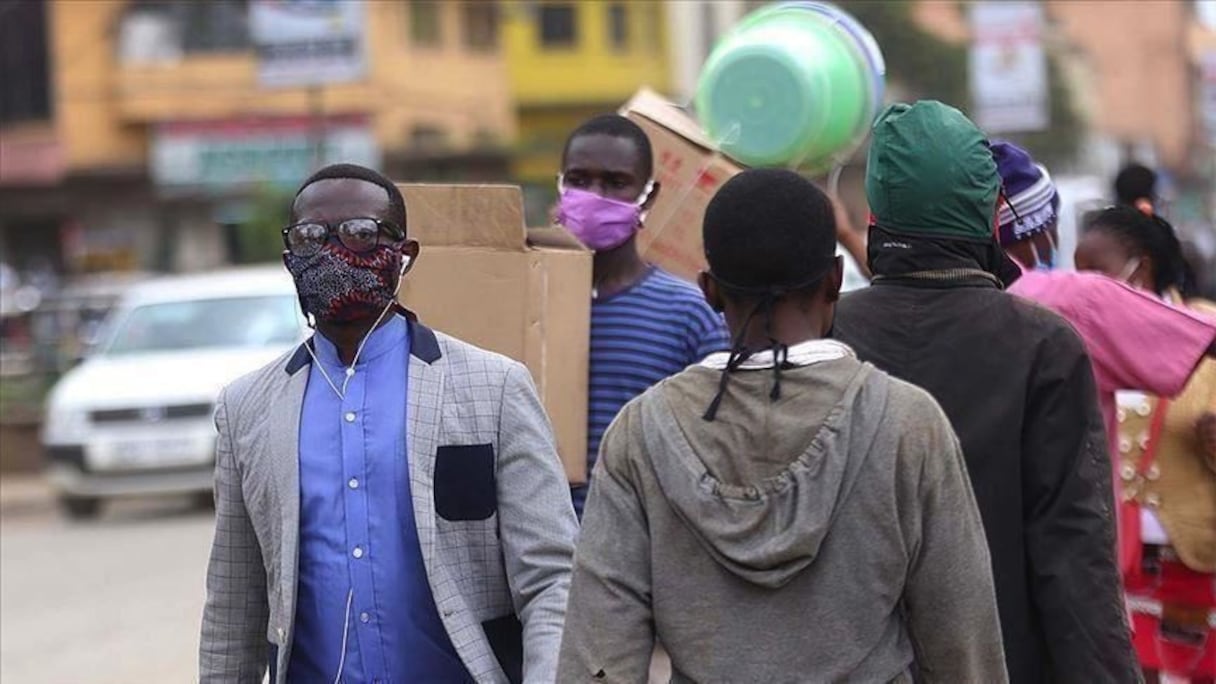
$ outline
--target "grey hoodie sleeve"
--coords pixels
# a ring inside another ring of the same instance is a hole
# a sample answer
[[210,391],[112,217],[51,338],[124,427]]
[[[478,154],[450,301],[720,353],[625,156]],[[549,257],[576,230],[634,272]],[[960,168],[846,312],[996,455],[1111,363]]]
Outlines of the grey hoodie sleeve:
[[923,396],[924,407],[917,411],[912,437],[905,438],[900,460],[921,465],[911,517],[905,523],[909,530],[910,569],[903,596],[908,628],[914,645],[921,682],[932,683],[982,682],[996,684],[1008,682],[990,560],[986,539],[959,443],[946,417],[927,394]]
[[592,480],[574,563],[574,570],[559,661],[557,682],[646,682],[654,644],[654,631],[651,606],[651,584],[650,537],[646,517],[632,474],[629,437],[632,411],[628,406],[606,432]]

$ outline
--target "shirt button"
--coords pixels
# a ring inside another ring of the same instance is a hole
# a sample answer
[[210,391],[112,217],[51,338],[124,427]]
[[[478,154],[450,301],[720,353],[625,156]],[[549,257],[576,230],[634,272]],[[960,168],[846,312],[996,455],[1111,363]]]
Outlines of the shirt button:
[[361,546],[357,546],[353,549],[352,554],[354,558],[358,559],[363,558],[364,552]]
[[370,620],[370,615],[366,612],[362,612],[359,617],[360,621],[363,623],[368,623]]
[[353,423],[356,418],[355,412],[347,412],[344,416],[345,421],[349,423]]
[[352,477],[348,482],[348,487],[353,490],[359,488],[359,481],[355,478]]

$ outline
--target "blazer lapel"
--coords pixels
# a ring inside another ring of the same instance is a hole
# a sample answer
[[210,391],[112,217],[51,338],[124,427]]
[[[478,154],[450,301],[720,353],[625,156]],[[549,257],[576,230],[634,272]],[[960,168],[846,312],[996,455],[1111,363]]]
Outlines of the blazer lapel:
[[[428,363],[412,355],[409,360],[408,415],[408,432],[407,436],[410,484],[417,531],[422,555],[429,576],[434,578],[437,570],[434,554],[435,530],[435,514],[433,500],[434,461],[439,433],[444,375],[441,365]],[[432,581],[433,588],[439,583]]]
[[[290,624],[294,617],[298,568],[299,517],[299,429],[304,395],[307,385],[310,366],[306,365],[291,374],[282,393],[276,401],[271,402],[268,422],[271,470],[281,515],[279,558],[280,566],[281,606],[284,618]],[[283,646],[290,646],[285,638]]]

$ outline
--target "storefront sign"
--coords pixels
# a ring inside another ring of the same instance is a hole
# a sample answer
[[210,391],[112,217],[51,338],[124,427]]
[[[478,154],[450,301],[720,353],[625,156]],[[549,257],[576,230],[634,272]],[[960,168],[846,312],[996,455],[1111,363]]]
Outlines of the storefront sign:
[[24,137],[19,133],[8,133],[0,138],[0,186],[10,185],[19,186],[53,186],[61,181],[67,170],[62,146],[54,134],[49,132],[44,135],[35,135]]
[[257,51],[259,81],[263,86],[276,87],[312,86],[360,79],[365,75],[364,42],[364,9],[362,0],[251,0],[249,4],[251,36]]
[[1049,96],[1046,57],[1041,40],[1044,20],[1042,8],[1039,2],[1010,1],[1006,2],[978,2],[972,4],[970,14],[973,37],[969,62],[969,73],[974,117],[978,125],[988,133],[1026,132],[1043,130],[1049,127]]
[[159,125],[154,136],[150,163],[153,179],[161,187],[199,187],[216,191],[261,184],[293,188],[317,168],[316,155],[318,143],[322,138],[320,164],[347,162],[373,167],[379,166],[379,151],[365,116],[330,117],[320,125],[306,117],[208,122],[178,122]]

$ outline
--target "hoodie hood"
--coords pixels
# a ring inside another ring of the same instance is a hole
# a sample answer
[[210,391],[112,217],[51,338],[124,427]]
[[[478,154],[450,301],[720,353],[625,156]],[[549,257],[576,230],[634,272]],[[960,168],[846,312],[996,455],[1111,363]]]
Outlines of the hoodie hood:
[[649,452],[671,455],[653,462],[659,487],[678,516],[720,566],[747,582],[767,588],[782,587],[814,562],[824,539],[831,530],[841,503],[848,497],[879,430],[887,396],[887,383],[874,382],[874,369],[851,358],[792,369],[783,376],[783,397],[775,402],[769,400],[770,373],[741,371],[734,374],[716,421],[701,421],[706,397],[716,389],[719,373],[697,367],[664,383],[660,401],[645,402],[642,411],[645,438]]
[[912,104],[898,103],[887,107],[874,124],[872,141],[868,153],[865,183],[866,194],[876,225],[890,232],[985,242],[992,239],[1000,181],[996,164],[983,133],[959,110],[930,99]]

